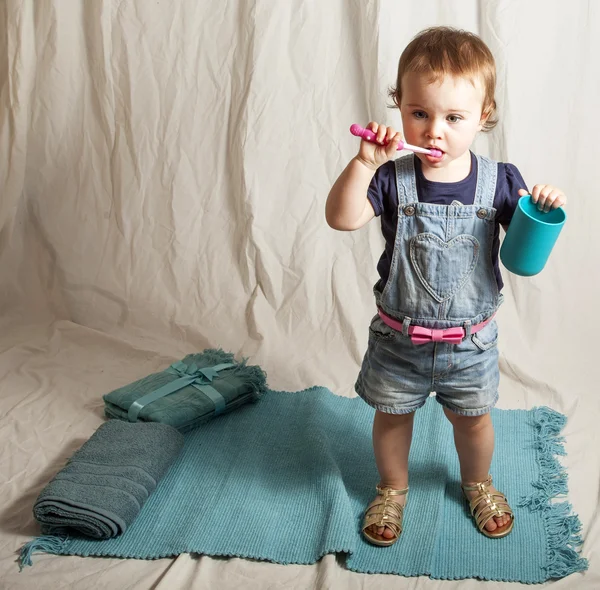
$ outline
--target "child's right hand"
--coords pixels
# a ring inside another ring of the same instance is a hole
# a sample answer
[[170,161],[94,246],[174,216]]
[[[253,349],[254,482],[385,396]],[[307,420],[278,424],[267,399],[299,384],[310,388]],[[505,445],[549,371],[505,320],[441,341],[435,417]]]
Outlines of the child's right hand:
[[403,139],[400,133],[395,131],[392,127],[387,127],[376,122],[371,122],[365,127],[375,133],[377,143],[370,142],[363,139],[362,138],[357,158],[366,166],[374,170],[378,168],[386,162],[396,157],[399,142]]

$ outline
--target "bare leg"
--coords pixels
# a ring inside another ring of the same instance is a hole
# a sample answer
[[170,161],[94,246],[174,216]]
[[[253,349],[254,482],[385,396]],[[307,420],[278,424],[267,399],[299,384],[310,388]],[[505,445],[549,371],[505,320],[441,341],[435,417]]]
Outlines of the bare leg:
[[[412,436],[414,416],[414,412],[407,414],[389,414],[376,410],[373,426],[373,443],[376,463],[380,476],[380,486],[401,489],[408,486],[408,458]],[[370,531],[390,540],[394,535],[392,530],[387,527],[377,527],[373,524]],[[394,501],[403,506],[406,499],[405,495],[394,496]]]
[[[444,411],[454,428],[454,439],[457,452],[459,457],[462,483],[467,484],[484,481],[488,476],[494,449],[494,432],[491,418],[489,413],[481,416],[460,416],[444,407]],[[489,532],[493,531],[498,527],[502,527],[510,521],[510,516],[506,514],[500,517],[494,517],[484,526]],[[476,496],[478,492],[467,492],[470,499]],[[494,487],[490,486],[491,493],[497,491]]]

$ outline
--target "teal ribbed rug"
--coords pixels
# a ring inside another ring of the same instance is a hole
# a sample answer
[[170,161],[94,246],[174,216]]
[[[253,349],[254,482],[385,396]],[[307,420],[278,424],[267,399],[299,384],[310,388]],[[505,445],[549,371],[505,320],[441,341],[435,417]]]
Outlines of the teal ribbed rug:
[[556,459],[564,453],[560,432],[566,420],[564,416],[544,407],[531,410],[492,410],[496,434],[496,450],[491,472],[496,486],[506,494],[515,512],[515,528],[508,537],[496,540],[486,538],[477,531],[462,498],[459,483],[459,469],[450,424],[433,398],[417,412],[410,461],[410,489],[401,539],[392,547],[380,548],[364,542],[359,532],[364,508],[373,498],[378,479],[371,442],[373,410],[359,398],[338,397],[325,388],[316,387],[300,392],[268,392],[260,401],[219,417],[186,434],[183,451],[123,536],[102,541],[77,538],[39,537],[23,548],[22,563],[30,563],[31,554],[37,551],[78,556],[105,556],[150,559],[188,553],[256,558],[281,563],[311,564],[327,553],[347,553],[346,564],[350,570],[365,573],[391,573],[407,576],[425,575],[438,579],[476,578],[536,584],[586,569],[587,561],[578,555],[580,523],[567,501],[556,503],[551,500],[567,494],[566,474]]

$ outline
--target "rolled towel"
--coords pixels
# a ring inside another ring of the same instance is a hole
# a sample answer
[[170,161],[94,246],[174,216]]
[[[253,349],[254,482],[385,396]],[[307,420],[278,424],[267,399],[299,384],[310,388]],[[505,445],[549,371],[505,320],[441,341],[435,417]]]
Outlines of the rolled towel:
[[132,422],[158,422],[168,424],[184,433],[218,415],[235,409],[248,402],[257,400],[267,391],[266,374],[258,365],[247,365],[246,360],[236,362],[233,354],[217,349],[207,349],[201,353],[190,354],[161,372],[155,373],[104,395],[106,416]]
[[35,518],[40,524],[43,533],[51,535],[68,534],[73,531],[98,539],[106,539],[120,535],[130,526],[144,504],[182,449],[184,439],[182,434],[168,425],[155,423],[129,423],[116,420],[110,420],[98,428],[86,443],[68,460],[67,464],[40,493],[33,510]]

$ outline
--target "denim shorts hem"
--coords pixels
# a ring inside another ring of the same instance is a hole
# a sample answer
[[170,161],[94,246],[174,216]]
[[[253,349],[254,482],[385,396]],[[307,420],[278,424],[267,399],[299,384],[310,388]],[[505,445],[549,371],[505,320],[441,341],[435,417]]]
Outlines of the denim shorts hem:
[[466,416],[475,417],[483,415],[489,413],[491,409],[495,406],[500,395],[496,394],[491,403],[486,406],[481,408],[469,409],[459,408],[453,404],[449,403],[436,395],[435,397],[437,402],[441,405],[454,413],[462,416]]
[[370,406],[381,412],[389,414],[394,414],[398,415],[411,413],[424,406],[428,397],[422,403],[409,407],[390,406],[377,403],[370,399],[362,390],[362,388],[356,387],[355,388],[356,393]]

